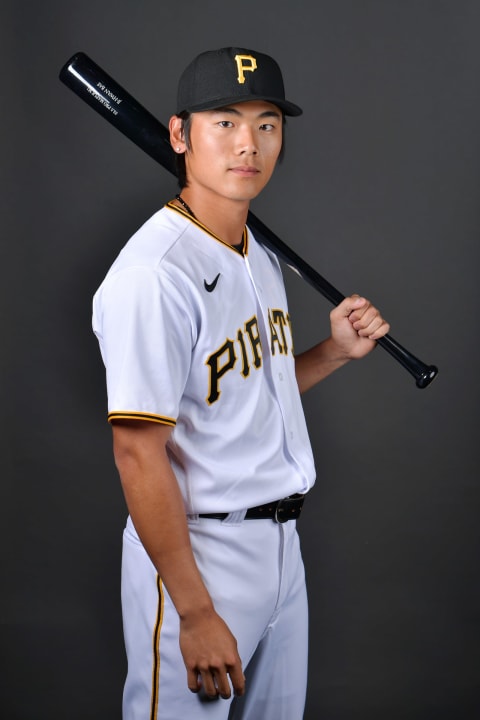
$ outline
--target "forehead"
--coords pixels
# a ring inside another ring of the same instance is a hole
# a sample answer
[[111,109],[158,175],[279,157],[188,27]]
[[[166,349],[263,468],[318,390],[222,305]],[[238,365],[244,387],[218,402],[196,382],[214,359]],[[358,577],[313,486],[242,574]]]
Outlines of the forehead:
[[274,116],[283,117],[283,114],[280,108],[274,104],[263,100],[252,100],[242,102],[229,104],[218,108],[197,113],[203,115],[223,113],[231,113],[240,117],[253,116],[253,117]]

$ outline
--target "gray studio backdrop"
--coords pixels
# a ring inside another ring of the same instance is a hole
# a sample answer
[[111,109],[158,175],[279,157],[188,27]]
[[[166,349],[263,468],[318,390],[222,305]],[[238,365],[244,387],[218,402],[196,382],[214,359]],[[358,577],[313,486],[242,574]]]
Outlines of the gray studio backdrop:
[[[311,617],[310,672],[306,720],[472,718],[479,717],[479,607],[478,316],[480,148],[480,3],[467,1],[245,0],[240,3],[188,0],[178,4],[147,0],[22,3],[6,0],[1,4],[2,276],[2,430],[1,651],[0,714],[8,720],[102,720],[118,718],[125,667],[119,601],[119,561],[125,508],[112,458],[102,363],[90,326],[90,298],[116,255],[133,231],[175,192],[175,180],[97,115],[56,79],[61,65],[78,49],[88,53],[165,123],[173,109],[178,72],[202,49],[241,44],[275,55],[284,70],[288,96],[304,108],[304,116],[288,121],[286,157],[272,183],[253,210],[341,291],[368,294],[391,320],[393,336],[426,362],[439,364],[440,376],[428,390],[418,390],[410,376],[380,348],[362,363],[349,365],[304,398],[318,470],[318,483],[309,497],[300,526],[308,577]],[[285,268],[298,351],[320,338],[328,328],[329,303]]]

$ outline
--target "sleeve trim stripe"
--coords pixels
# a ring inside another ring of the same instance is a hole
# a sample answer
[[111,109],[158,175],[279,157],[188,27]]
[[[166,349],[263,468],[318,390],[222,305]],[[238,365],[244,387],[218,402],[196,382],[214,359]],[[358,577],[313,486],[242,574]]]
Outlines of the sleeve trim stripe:
[[149,413],[130,411],[114,411],[109,413],[108,414],[108,422],[119,419],[124,419],[143,420],[168,425],[174,427],[177,421],[173,418],[163,416]]

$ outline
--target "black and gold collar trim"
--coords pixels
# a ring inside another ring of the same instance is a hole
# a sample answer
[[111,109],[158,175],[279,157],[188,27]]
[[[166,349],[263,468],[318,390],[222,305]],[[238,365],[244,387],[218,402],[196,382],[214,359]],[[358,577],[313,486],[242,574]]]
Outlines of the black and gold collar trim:
[[187,219],[205,232],[217,241],[234,252],[244,255],[248,255],[248,235],[247,228],[245,225],[243,232],[243,249],[229,244],[224,241],[196,218],[189,214],[185,209],[174,204],[173,201],[169,201],[166,205],[169,209],[173,210]]

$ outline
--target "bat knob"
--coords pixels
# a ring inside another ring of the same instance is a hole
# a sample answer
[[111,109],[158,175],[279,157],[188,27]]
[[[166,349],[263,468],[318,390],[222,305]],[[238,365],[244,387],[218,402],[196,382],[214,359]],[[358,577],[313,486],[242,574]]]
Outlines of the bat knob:
[[428,386],[438,374],[438,368],[433,365],[427,367],[418,375],[416,380],[416,384],[418,388],[422,389]]

